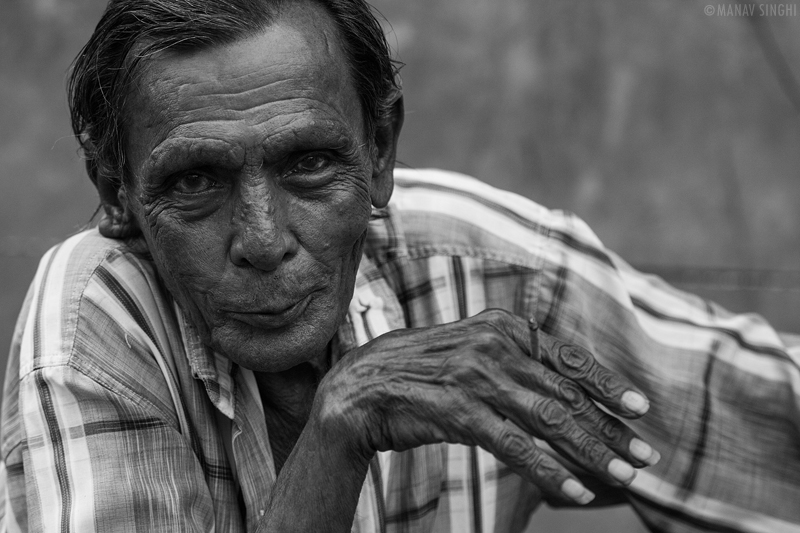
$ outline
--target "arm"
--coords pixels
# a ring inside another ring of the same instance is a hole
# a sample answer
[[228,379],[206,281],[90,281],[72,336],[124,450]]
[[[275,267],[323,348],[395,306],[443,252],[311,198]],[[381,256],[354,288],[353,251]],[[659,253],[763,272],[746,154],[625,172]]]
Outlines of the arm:
[[34,370],[19,382],[19,422],[24,435],[20,464],[9,466],[24,476],[25,497],[23,501],[28,513],[22,514],[15,508],[16,520],[27,524],[30,531],[137,531],[143,528],[149,531],[210,530],[214,527],[214,508],[202,468],[187,441],[175,427],[174,421],[141,398],[109,388],[68,367],[54,366]]
[[660,464],[641,473],[630,487],[629,498],[646,523],[662,531],[699,531],[723,529],[733,531],[800,531],[800,440],[798,348],[755,315],[734,315],[702,300],[669,287],[657,278],[640,274],[605,249],[584,224],[573,217],[551,213],[550,260],[543,266],[542,306],[537,317],[547,332],[588,349],[605,365],[627,377],[649,397],[653,405],[648,415],[631,426],[663,454]]
[[[208,529],[215,518],[219,529],[236,530],[237,502],[234,492],[219,494],[227,464],[207,463],[189,435],[181,435],[169,388],[151,352],[155,345],[170,346],[168,328],[144,328],[159,321],[161,308],[142,267],[119,259],[102,267],[71,265],[70,254],[83,262],[83,236],[77,236],[78,249],[63,246],[42,262],[59,266],[39,269],[33,292],[53,287],[57,290],[45,298],[34,296],[22,314],[5,388],[3,454],[9,475],[9,502],[14,518],[34,530],[98,528],[125,531],[142,527],[149,530]],[[632,386],[609,375],[583,352],[535,349],[539,338],[526,321],[497,310],[459,323],[392,333],[351,351],[325,378],[317,394],[313,415],[288,463],[283,467],[266,514],[264,530],[287,530],[286,523],[304,530],[348,530],[368,461],[377,450],[403,449],[434,442],[455,442],[480,445],[506,459],[516,469],[558,497],[584,502],[590,497],[572,475],[539,451],[530,435],[540,436],[610,483],[629,482],[629,475],[616,476],[609,468],[614,459],[626,459],[641,466],[629,449],[634,433],[602,415],[584,394],[550,369],[559,355],[576,356],[576,379],[611,408],[633,417],[622,396]],[[60,291],[65,279],[76,285]],[[583,417],[590,422],[588,432],[579,421]],[[486,363],[498,373],[481,372]],[[432,378],[445,387],[431,389]],[[507,394],[494,394],[500,386]]]
[[342,426],[322,424],[319,414],[320,402],[315,402],[314,414],[309,421],[281,471],[274,487],[268,510],[257,531],[265,533],[274,531],[289,532],[322,531],[329,532],[350,532],[356,507],[372,454],[361,452],[352,432],[347,433]]
[[[4,496],[5,526],[11,531],[141,531],[211,530],[215,523],[237,525],[241,520],[237,512],[215,513],[214,504],[220,501],[220,483],[215,484],[214,503],[205,471],[209,461],[200,461],[191,436],[182,434],[169,388],[153,355],[152,346],[173,346],[159,321],[162,308],[143,269],[116,252],[116,248],[88,232],[74,237],[45,255],[23,307],[12,344],[3,396],[2,455],[6,485]],[[235,491],[230,491],[231,508],[236,511]],[[151,338],[139,325],[144,324],[155,332]],[[103,261],[111,255],[113,262]]]
[[[280,476],[261,531],[348,531],[369,459],[379,450],[401,451],[422,445],[443,442],[482,446],[556,499],[585,505],[593,497],[567,470],[537,447],[531,436],[538,436],[609,484],[619,487],[629,483],[635,472],[628,462],[640,468],[653,459],[651,452],[637,457],[631,446],[636,435],[616,419],[601,412],[588,397],[593,396],[623,416],[638,417],[647,407],[629,401],[637,396],[630,385],[598,366],[587,352],[564,345],[544,334],[540,356],[536,346],[541,338],[528,322],[503,311],[487,311],[464,321],[432,327],[397,331],[380,337],[352,351],[328,373],[319,388],[310,420]],[[570,375],[583,384],[588,394],[563,375]],[[298,502],[306,502],[308,509],[298,516]]]

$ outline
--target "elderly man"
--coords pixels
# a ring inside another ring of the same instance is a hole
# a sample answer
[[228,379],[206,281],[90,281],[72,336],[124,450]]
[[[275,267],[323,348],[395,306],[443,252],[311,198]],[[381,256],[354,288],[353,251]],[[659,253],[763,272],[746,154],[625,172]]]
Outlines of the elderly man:
[[[736,317],[636,273],[607,251],[580,221],[461,176],[435,171],[394,171],[394,155],[402,121],[402,98],[381,29],[362,0],[276,1],[113,0],[75,65],[70,85],[73,122],[105,212],[98,228],[72,237],[46,254],[26,299],[15,335],[4,396],[2,449],[6,531],[45,531],[520,531],[542,496],[556,503],[587,504],[594,496],[587,483],[607,502],[626,496],[655,530],[779,531],[797,529],[800,519],[797,356],[771,328],[751,317]],[[606,410],[634,420],[649,410],[645,392],[654,405],[631,430]]]

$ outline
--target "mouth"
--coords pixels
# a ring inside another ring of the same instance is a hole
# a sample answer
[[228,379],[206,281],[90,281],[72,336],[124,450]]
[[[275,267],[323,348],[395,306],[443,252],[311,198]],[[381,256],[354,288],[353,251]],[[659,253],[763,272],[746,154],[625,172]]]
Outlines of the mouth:
[[227,315],[236,320],[249,325],[257,329],[281,329],[293,323],[306,309],[312,297],[313,292],[295,303],[283,308],[277,309],[268,309],[249,312],[226,312]]

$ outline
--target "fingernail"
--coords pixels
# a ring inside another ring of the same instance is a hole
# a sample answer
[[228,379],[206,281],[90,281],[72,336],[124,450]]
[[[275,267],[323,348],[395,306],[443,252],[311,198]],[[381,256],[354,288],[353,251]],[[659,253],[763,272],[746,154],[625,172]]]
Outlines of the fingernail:
[[611,475],[613,477],[625,485],[629,484],[634,479],[636,472],[632,466],[628,463],[619,459],[612,459],[609,464],[608,471]]
[[647,443],[637,438],[635,438],[630,441],[629,449],[632,456],[638,460],[643,462],[650,466],[656,465],[661,456]]
[[661,459],[661,455],[658,451],[654,450],[650,460],[646,463],[650,466],[653,466],[657,464]]
[[585,488],[581,483],[574,479],[569,479],[565,480],[561,487],[562,492],[568,497],[581,505],[585,505],[592,501],[595,497],[594,493]]
[[644,396],[637,392],[633,391],[626,391],[622,396],[622,402],[625,407],[636,414],[643,415],[649,410],[649,401]]

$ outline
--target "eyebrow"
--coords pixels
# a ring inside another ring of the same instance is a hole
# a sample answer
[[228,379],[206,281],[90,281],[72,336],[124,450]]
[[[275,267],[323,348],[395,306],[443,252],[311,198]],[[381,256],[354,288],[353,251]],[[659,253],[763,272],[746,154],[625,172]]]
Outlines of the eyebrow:
[[152,151],[145,165],[144,174],[151,180],[157,182],[178,171],[200,166],[216,166],[233,169],[242,167],[245,162],[245,149],[240,145],[216,138],[179,136],[164,140]]
[[[153,184],[158,184],[169,176],[182,170],[206,166],[225,168],[236,170],[245,166],[247,147],[237,142],[216,137],[209,137],[185,132],[164,140],[153,149],[144,167],[144,175]],[[357,134],[340,121],[315,117],[300,117],[288,120],[286,127],[282,127],[263,136],[260,143],[264,151],[264,160],[270,160],[270,154],[278,154],[274,159],[278,159],[289,152],[306,149],[325,148],[350,152],[359,145]]]
[[325,145],[332,148],[341,148],[353,143],[357,135],[351,128],[341,121],[325,118],[311,117],[290,118],[291,127],[281,129],[265,136],[262,140],[262,145],[268,154],[271,148],[279,150],[290,150],[297,147],[303,147],[311,145]]

